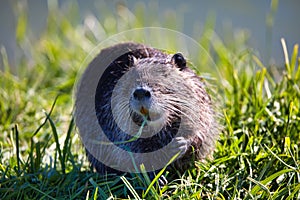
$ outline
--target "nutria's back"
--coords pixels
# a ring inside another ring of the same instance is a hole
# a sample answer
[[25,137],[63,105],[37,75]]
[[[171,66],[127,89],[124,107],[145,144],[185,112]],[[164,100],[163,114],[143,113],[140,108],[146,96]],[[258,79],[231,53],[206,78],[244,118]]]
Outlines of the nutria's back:
[[[91,63],[83,76],[77,92],[75,117],[80,134],[87,150],[88,158],[99,173],[138,172],[139,165],[144,164],[147,171],[154,171],[165,166],[171,158],[179,152],[175,165],[181,169],[185,168],[190,164],[193,157],[200,161],[213,151],[218,133],[217,116],[210,97],[206,91],[206,87],[202,79],[195,74],[189,67],[184,56],[179,53],[169,55],[159,50],[136,43],[123,43],[103,50]],[[99,74],[97,84],[88,77],[97,76],[95,69]],[[96,87],[92,92],[87,92],[91,87]],[[94,102],[94,111],[89,104]],[[98,70],[105,67],[105,71]]]

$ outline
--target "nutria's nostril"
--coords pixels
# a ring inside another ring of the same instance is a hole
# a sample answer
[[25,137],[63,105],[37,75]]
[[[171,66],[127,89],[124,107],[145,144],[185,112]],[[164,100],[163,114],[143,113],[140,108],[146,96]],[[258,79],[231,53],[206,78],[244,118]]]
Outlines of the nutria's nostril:
[[133,93],[133,97],[137,100],[148,99],[152,96],[151,95],[150,91],[147,90],[142,88],[138,88],[140,89],[136,89]]
[[148,98],[150,98],[151,97],[151,93],[148,91],[145,92],[145,97]]

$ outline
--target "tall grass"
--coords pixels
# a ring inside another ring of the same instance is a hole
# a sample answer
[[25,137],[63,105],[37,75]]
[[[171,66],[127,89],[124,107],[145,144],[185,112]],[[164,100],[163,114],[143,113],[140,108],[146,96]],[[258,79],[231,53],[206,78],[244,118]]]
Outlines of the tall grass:
[[[213,57],[223,79],[224,107],[220,112],[224,117],[224,129],[217,143],[214,159],[204,163],[196,162],[196,167],[187,171],[175,180],[162,187],[152,183],[146,175],[127,177],[101,177],[90,168],[86,160],[84,150],[77,135],[72,116],[72,89],[82,61],[93,47],[108,36],[121,31],[145,25],[145,7],[139,3],[134,12],[135,18],[123,18],[132,14],[124,6],[119,8],[118,12],[124,12],[116,17],[108,12],[104,21],[95,21],[96,27],[90,27],[88,22],[79,25],[71,20],[76,18],[78,9],[74,3],[62,11],[49,1],[49,12],[47,28],[39,39],[33,40],[28,37],[29,28],[25,16],[21,14],[18,20],[16,37],[22,56],[18,61],[16,72],[12,72],[4,48],[0,49],[5,70],[0,72],[0,134],[0,199],[103,199],[120,197],[129,198],[195,199],[199,198],[210,199],[300,199],[300,189],[299,147],[300,141],[300,74],[298,45],[293,46],[293,53],[289,55],[283,38],[282,42],[285,67],[282,72],[264,65],[247,47],[245,34],[238,34],[237,42],[228,45],[213,32],[213,22],[207,25],[198,41]],[[152,23],[163,26],[170,23],[169,28],[174,28],[172,16],[164,22],[157,22],[154,18]],[[95,16],[89,16],[89,20],[96,20]]]

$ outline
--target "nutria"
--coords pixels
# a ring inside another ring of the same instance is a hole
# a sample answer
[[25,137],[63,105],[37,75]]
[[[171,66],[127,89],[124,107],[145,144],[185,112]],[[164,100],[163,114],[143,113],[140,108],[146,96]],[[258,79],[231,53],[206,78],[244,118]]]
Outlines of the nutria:
[[124,172],[134,172],[138,173],[142,164],[145,166],[146,171],[151,172],[161,169],[176,155],[177,159],[171,165],[181,171],[189,167],[193,160],[202,160],[212,153],[219,132],[217,114],[215,107],[207,91],[205,81],[194,73],[189,67],[189,63],[181,53],[169,54],[163,51],[140,44],[128,42],[120,44],[104,49],[89,65],[82,77],[77,89],[75,105],[75,119],[83,142],[85,146],[88,158],[94,168],[101,174],[120,174]]

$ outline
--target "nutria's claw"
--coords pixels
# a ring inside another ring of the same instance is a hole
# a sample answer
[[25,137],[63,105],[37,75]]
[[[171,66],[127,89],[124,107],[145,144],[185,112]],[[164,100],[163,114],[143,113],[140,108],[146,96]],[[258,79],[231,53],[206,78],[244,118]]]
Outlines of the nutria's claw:
[[158,180],[159,184],[161,187],[167,184],[168,182],[164,175],[162,175]]

